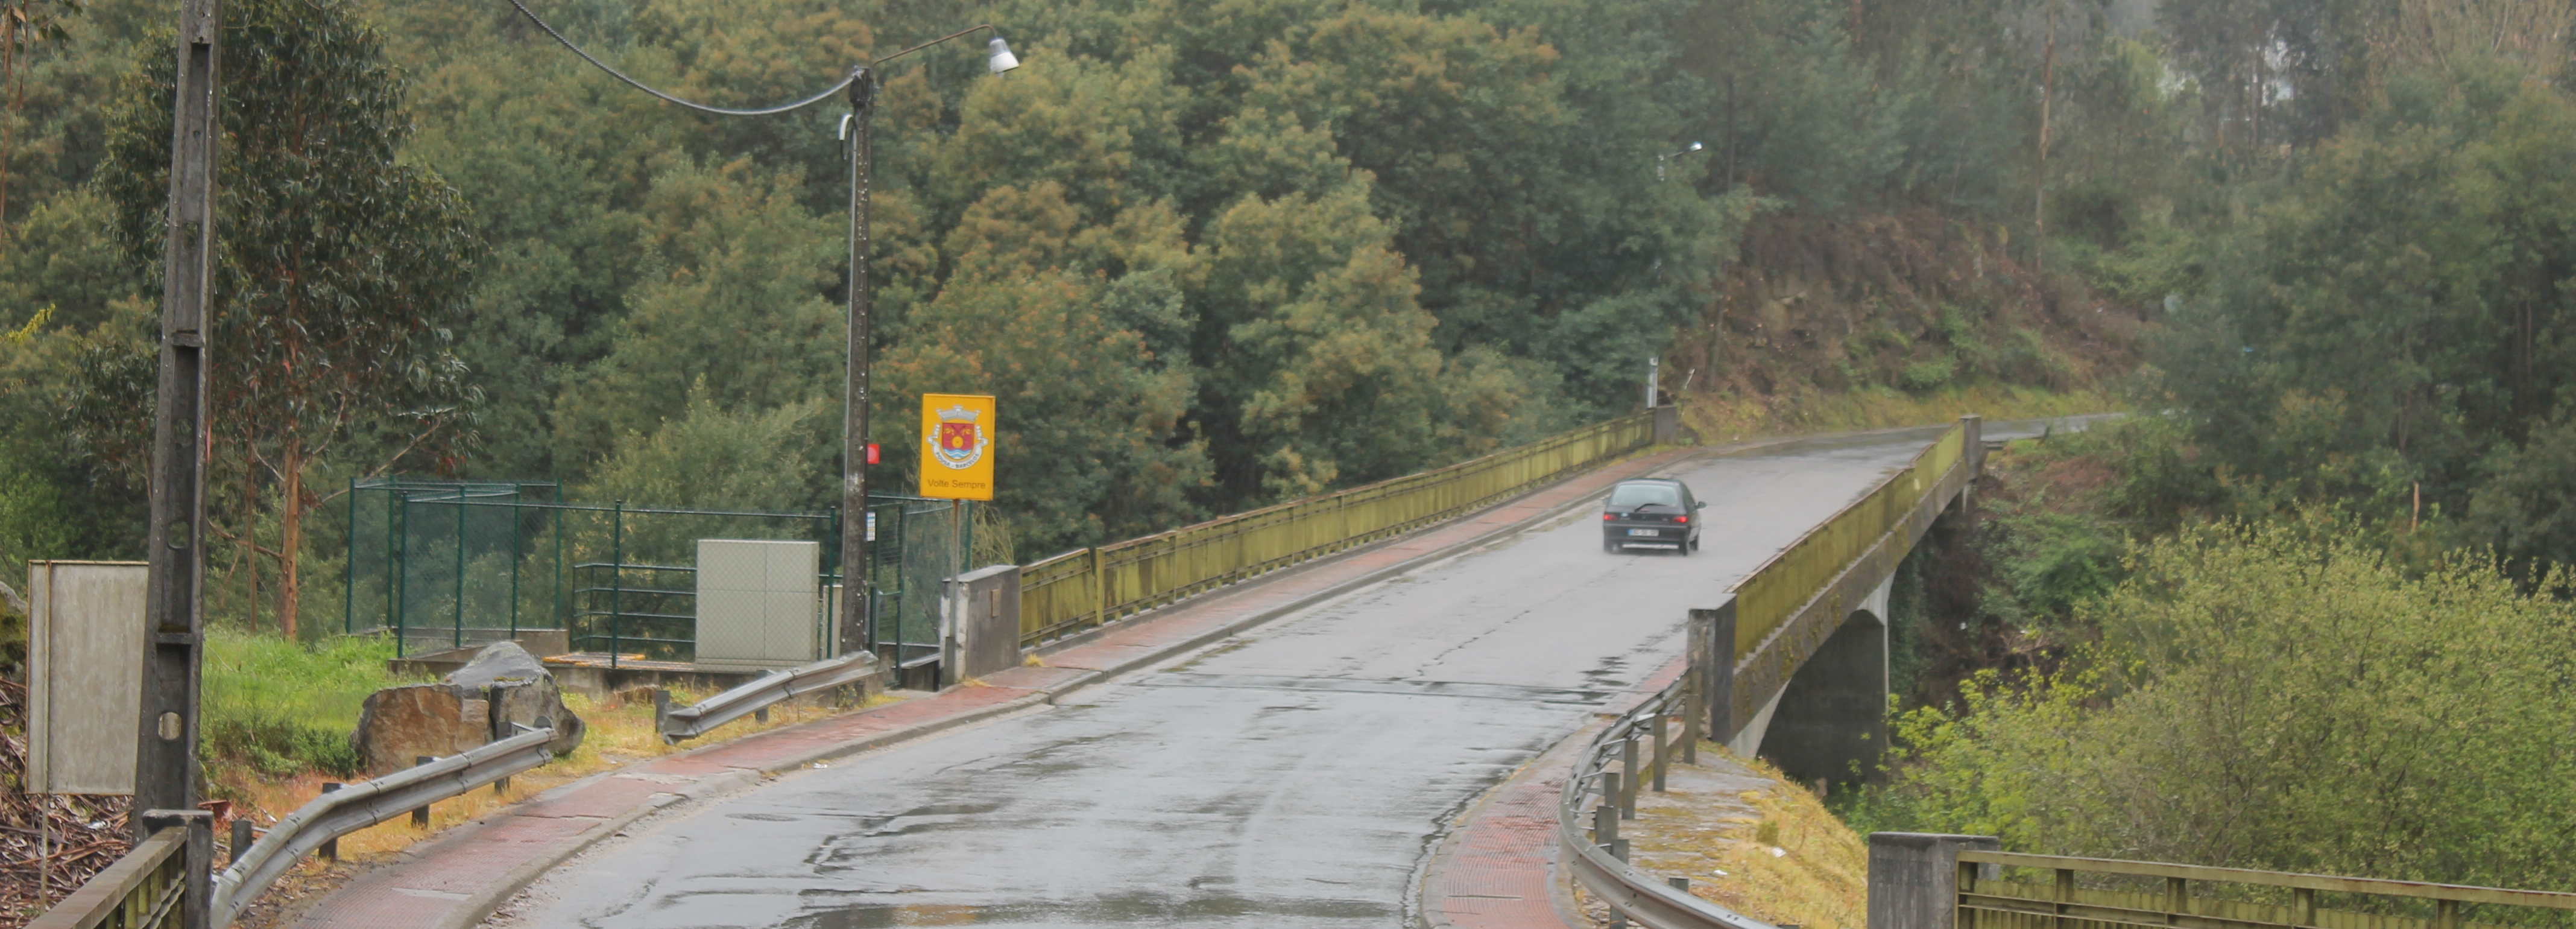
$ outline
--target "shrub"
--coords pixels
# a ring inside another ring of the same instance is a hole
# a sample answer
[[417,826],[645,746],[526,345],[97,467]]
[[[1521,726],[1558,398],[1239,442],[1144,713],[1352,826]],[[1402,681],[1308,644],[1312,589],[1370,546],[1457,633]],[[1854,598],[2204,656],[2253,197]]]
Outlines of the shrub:
[[1851,809],[1856,827],[1992,833],[2016,850],[2522,887],[2559,887],[2576,852],[2576,756],[2565,735],[2576,728],[2576,681],[2568,675],[2576,608],[2555,595],[2529,596],[2482,558],[2411,575],[2370,544],[2366,527],[2326,533],[2312,522],[2191,528],[2143,550],[2123,584],[2081,612],[2103,636],[2058,674],[1984,675],[1971,684],[1965,707],[1920,710],[1899,717],[1893,779]]

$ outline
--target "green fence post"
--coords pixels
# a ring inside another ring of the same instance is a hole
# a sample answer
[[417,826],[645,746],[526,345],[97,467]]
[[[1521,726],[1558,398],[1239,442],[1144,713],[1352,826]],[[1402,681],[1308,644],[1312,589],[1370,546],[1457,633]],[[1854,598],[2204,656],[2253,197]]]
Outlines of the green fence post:
[[454,523],[454,598],[452,612],[452,648],[462,648],[462,616],[465,599],[464,584],[464,533],[466,509],[464,503],[465,490],[460,486],[456,491]]
[[359,505],[359,499],[356,494],[356,477],[348,479],[347,497],[348,501],[347,532],[345,536],[344,585],[344,635],[354,633],[354,594],[357,544],[356,533],[356,511]]
[[388,504],[389,544],[387,568],[388,607],[397,637],[397,657],[404,657],[407,647],[408,515],[410,502],[406,493],[398,488],[389,492]]
[[609,612],[610,635],[609,664],[612,671],[618,668],[619,652],[622,647],[620,635],[620,622],[622,614],[622,539],[623,499],[615,500],[612,529],[612,558],[608,567],[611,572],[611,608]]
[[573,624],[569,608],[569,598],[563,582],[564,567],[563,516],[564,511],[557,500],[558,505],[547,510],[552,515],[554,534],[553,582],[555,615],[558,627],[567,633],[566,647],[571,645],[569,638]]
[[520,590],[520,562],[522,557],[521,532],[521,509],[518,497],[518,489],[514,484],[509,515],[508,530],[511,537],[510,636],[515,641],[519,636]]

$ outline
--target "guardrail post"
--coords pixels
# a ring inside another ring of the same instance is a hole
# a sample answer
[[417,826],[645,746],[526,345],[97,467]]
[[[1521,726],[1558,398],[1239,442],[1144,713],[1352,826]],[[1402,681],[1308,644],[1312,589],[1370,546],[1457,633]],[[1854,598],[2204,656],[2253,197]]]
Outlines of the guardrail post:
[[[327,861],[337,862],[339,858],[336,836],[322,843],[318,850],[321,857]],[[321,786],[321,792],[325,794],[333,793],[342,789],[345,785],[339,782],[324,782]]]
[[238,862],[254,840],[254,827],[247,817],[236,817],[231,824],[229,842],[229,863]]
[[1637,744],[1633,731],[1621,739],[1621,776],[1618,783],[1621,789],[1615,799],[1621,819],[1635,819],[1637,786],[1639,769]]
[[1670,748],[1667,742],[1667,714],[1669,707],[1658,707],[1653,718],[1652,735],[1655,748],[1652,766],[1652,790],[1657,793],[1666,792]]
[[[430,824],[430,807],[425,804],[410,811],[410,819],[413,826],[424,829],[428,828]],[[428,764],[436,760],[433,756],[416,756],[416,766]]]
[[1602,802],[1594,810],[1594,844],[1606,850],[1619,840],[1619,820],[1617,799],[1619,792],[1619,774],[1612,772],[1603,772],[1601,776]]
[[1987,836],[1881,832],[1869,836],[1867,929],[1974,929],[1974,913],[1961,907],[1960,895],[1973,890],[1978,865],[1961,865],[1957,858],[1962,849],[1999,850],[1999,839]]
[[144,811],[141,818],[147,830],[154,831],[171,827],[183,827],[186,831],[182,868],[185,882],[179,909],[180,921],[175,925],[183,929],[203,929],[209,925],[211,881],[213,870],[212,813],[204,810],[182,810],[153,809]]

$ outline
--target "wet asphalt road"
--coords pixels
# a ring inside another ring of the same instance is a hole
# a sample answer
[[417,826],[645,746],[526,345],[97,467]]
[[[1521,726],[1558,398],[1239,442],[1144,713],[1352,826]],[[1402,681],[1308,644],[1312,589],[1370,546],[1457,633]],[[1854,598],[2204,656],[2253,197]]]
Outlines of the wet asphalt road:
[[649,822],[541,880],[509,925],[679,929],[699,927],[849,927],[964,924],[1010,926],[1381,927],[1409,924],[1415,874],[1447,822],[1511,771],[1582,725],[1593,705],[1678,655],[1686,609],[1713,604],[1737,578],[1910,458],[1937,429],[1807,442],[1745,456],[1685,461],[1669,470],[1710,503],[1702,552],[1605,554],[1590,507],[1260,627],[1198,654],[1065,696],[1065,704],[810,769],[738,796]]

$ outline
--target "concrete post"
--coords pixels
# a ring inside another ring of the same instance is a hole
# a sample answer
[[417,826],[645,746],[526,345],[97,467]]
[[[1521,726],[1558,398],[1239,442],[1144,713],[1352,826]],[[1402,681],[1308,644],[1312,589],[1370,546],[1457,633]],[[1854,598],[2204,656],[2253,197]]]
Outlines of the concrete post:
[[1722,605],[1714,609],[1695,609],[1690,612],[1690,622],[1695,630],[1704,630],[1708,643],[1702,668],[1700,693],[1705,709],[1705,735],[1709,740],[1723,744],[1730,742],[1747,720],[1736,718],[1734,705],[1736,652],[1736,601],[1731,597]]
[[1684,439],[1679,418],[1679,407],[1675,405],[1656,406],[1650,410],[1652,417],[1653,442],[1658,445],[1679,444]]
[[1986,836],[1882,832],[1870,834],[1867,929],[1966,929],[1955,926],[1958,892],[1958,854],[1962,849],[1999,850],[1999,839]]

